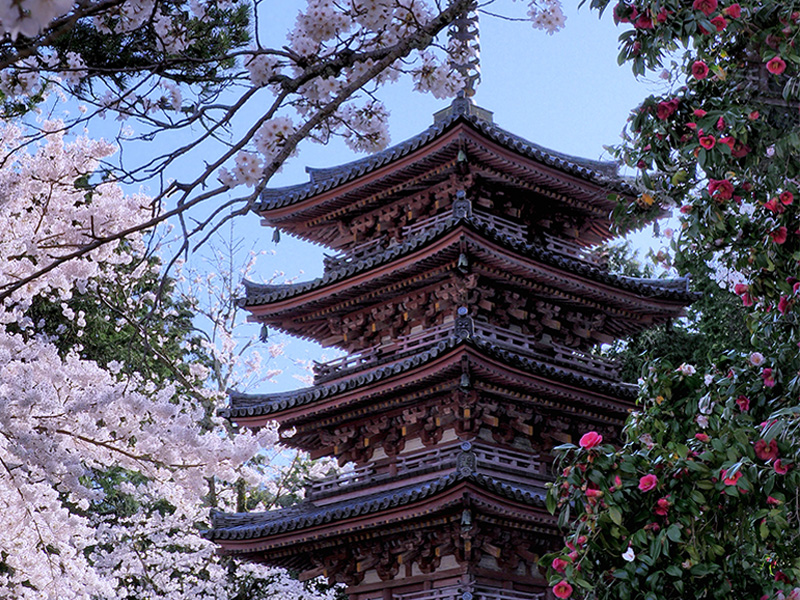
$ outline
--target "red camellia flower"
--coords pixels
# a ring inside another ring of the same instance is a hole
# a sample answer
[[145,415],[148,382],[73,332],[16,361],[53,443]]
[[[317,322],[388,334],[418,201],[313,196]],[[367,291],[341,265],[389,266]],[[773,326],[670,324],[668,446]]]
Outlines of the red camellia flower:
[[784,206],[780,204],[778,198],[774,197],[764,203],[764,208],[769,211],[773,213],[778,214],[783,213],[785,210]]
[[567,560],[560,558],[555,558],[552,563],[552,568],[556,571],[560,573],[564,573],[567,565],[569,564]]
[[563,600],[568,598],[572,595],[573,590],[572,586],[566,581],[562,581],[553,586],[553,594],[558,598]]
[[653,23],[651,18],[648,13],[643,13],[638,17],[634,23],[634,27],[638,29],[643,29],[645,30],[653,28]]
[[706,78],[709,72],[709,69],[705,62],[698,60],[693,63],[691,68],[692,76],[698,80],[702,80]]
[[778,456],[778,452],[777,441],[773,438],[768,444],[764,439],[760,439],[754,443],[754,447],[755,453],[758,458],[766,462],[776,459]]
[[736,485],[736,484],[742,475],[741,471],[738,471],[733,475],[729,477],[727,476],[727,472],[724,468],[720,474],[723,479],[724,485]]
[[735,19],[741,17],[741,9],[740,4],[736,3],[722,10],[722,13],[726,16],[730,18],[734,18]]
[[742,412],[747,412],[750,407],[750,402],[748,398],[744,395],[740,395],[736,400],[737,405]]
[[694,0],[693,5],[692,4],[693,9],[702,12],[706,15],[709,16],[717,9],[718,5],[718,0]]
[[773,467],[776,473],[783,475],[787,473],[790,469],[791,465],[784,464],[781,459],[777,459],[774,463]]
[[782,314],[786,314],[789,308],[789,301],[787,297],[782,295],[779,300],[777,307],[777,310]]
[[748,154],[751,150],[751,148],[739,141],[735,141],[734,145],[732,147],[731,151],[731,155],[735,158],[742,158]]
[[579,442],[580,447],[588,450],[593,448],[601,444],[603,440],[602,435],[596,432],[592,431],[588,432],[582,436]]
[[782,502],[778,499],[768,495],[767,500],[767,504],[775,506],[782,504]]
[[703,135],[699,137],[699,142],[702,147],[707,150],[711,149],[715,146],[716,140],[713,135]]
[[773,242],[779,245],[785,243],[787,238],[788,232],[786,226],[782,226],[777,229],[769,233],[769,235]]
[[671,505],[667,496],[658,500],[654,509],[654,513],[661,516],[666,516]]
[[716,16],[709,21],[716,27],[717,32],[721,32],[726,28],[727,24],[727,20],[721,15]]
[[721,180],[709,179],[708,190],[711,197],[718,201],[724,201],[732,198],[734,189],[732,183],[727,180]]
[[694,115],[699,118],[705,117],[707,113],[705,110],[701,109],[695,109],[693,112]]
[[781,57],[777,56],[768,61],[766,65],[767,70],[771,73],[776,75],[780,75],[784,72],[786,68],[786,63]]
[[658,480],[656,476],[652,474],[647,474],[640,478],[638,486],[639,490],[643,492],[647,492],[652,490],[658,485]]
[[779,199],[782,204],[787,205],[788,205],[792,204],[793,200],[793,196],[792,192],[788,191],[784,191],[779,195]]
[[710,437],[706,434],[704,433],[696,433],[694,437],[698,440],[704,443],[706,443],[710,441]]
[[679,103],[678,99],[675,98],[670,100],[661,102],[657,105],[656,112],[657,118],[661,120],[665,120],[675,113],[678,107]]

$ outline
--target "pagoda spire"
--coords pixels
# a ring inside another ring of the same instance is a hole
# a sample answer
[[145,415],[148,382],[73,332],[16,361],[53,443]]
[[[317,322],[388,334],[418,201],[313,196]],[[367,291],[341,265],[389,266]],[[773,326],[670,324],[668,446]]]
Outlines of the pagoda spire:
[[479,20],[477,2],[472,2],[469,8],[465,11],[453,22],[449,34],[451,38],[451,48],[453,55],[451,62],[453,68],[461,74],[464,79],[464,87],[459,95],[470,99],[475,95],[477,85],[481,82],[480,63],[480,53]]

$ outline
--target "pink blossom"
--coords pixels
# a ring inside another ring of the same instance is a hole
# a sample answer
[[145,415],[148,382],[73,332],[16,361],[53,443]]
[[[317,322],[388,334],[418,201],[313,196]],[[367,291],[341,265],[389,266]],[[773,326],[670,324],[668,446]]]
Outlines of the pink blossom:
[[724,15],[734,19],[741,17],[741,9],[740,4],[736,3],[722,10]]
[[783,475],[787,473],[792,466],[784,463],[783,463],[782,459],[778,459],[774,461],[773,467],[776,473]]
[[657,477],[653,474],[648,474],[641,477],[639,481],[638,487],[640,491],[645,492],[651,491],[657,486],[658,482]]
[[552,560],[552,568],[556,571],[560,573],[564,573],[567,566],[568,566],[569,562],[562,558],[558,557]]
[[583,448],[588,450],[594,448],[602,443],[603,439],[602,435],[594,431],[590,431],[582,436],[579,442],[579,446]]
[[769,368],[764,368],[762,372],[762,377],[764,386],[769,388],[774,387],[776,383],[774,378],[773,369]]
[[769,236],[774,243],[780,245],[786,242],[788,235],[788,229],[784,226],[782,226],[769,233]]
[[693,63],[691,69],[693,77],[697,80],[701,80],[705,79],[708,75],[709,69],[705,62],[698,60]]
[[558,598],[564,600],[568,598],[572,595],[573,589],[571,585],[566,581],[562,580],[556,584],[553,588],[553,594]]
[[654,513],[661,516],[667,516],[671,504],[668,498],[669,497],[665,497],[660,499],[656,502],[656,508],[654,509]]
[[723,469],[720,475],[723,479],[723,483],[728,486],[732,485],[736,485],[736,484],[742,475],[741,471],[738,471],[733,475],[729,477],[727,475],[727,470]]
[[710,441],[710,437],[706,434],[704,433],[696,433],[694,437],[698,440],[704,443],[706,443]]
[[744,395],[740,395],[735,401],[737,405],[742,412],[748,412],[750,407],[750,402],[748,398]]
[[780,75],[784,72],[786,68],[786,63],[781,57],[777,56],[768,61],[766,65],[767,70],[771,73],[776,75]]

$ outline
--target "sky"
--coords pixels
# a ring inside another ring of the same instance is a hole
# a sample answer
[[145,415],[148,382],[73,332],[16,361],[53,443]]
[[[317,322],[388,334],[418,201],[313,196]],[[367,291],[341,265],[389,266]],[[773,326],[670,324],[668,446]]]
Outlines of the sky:
[[[551,149],[591,159],[610,159],[603,146],[617,144],[629,112],[646,96],[659,90],[659,82],[635,79],[628,66],[617,66],[619,29],[613,24],[610,13],[600,18],[586,7],[564,6],[566,27],[553,35],[532,28],[529,23],[509,21],[484,14],[480,15],[481,80],[474,100],[478,105],[493,112],[495,123],[508,131]],[[267,279],[277,272],[301,282],[322,275],[322,250],[283,235],[279,244],[272,244],[272,231],[258,227],[258,216],[252,215],[247,222],[237,224],[239,233],[257,241],[259,249],[275,252],[259,260],[255,278]],[[390,110],[389,125],[393,143],[398,143],[420,132],[432,124],[432,114],[450,102],[415,92],[407,80],[382,89],[380,96]],[[301,147],[298,154],[271,183],[271,187],[301,183],[308,180],[305,167],[324,167],[338,165],[358,157],[339,142],[324,146],[309,143]],[[295,3],[280,2],[280,11],[267,23],[261,23],[260,30],[265,39],[283,35],[297,14],[288,6]],[[270,392],[296,388],[302,385],[292,376],[298,372],[283,359],[275,362],[287,371],[274,382],[262,385],[257,391]],[[291,341],[286,348],[286,356],[305,360],[336,355],[299,341]],[[525,2],[493,2],[488,9],[515,17],[524,16]],[[636,244],[647,244],[647,237],[639,237]]]

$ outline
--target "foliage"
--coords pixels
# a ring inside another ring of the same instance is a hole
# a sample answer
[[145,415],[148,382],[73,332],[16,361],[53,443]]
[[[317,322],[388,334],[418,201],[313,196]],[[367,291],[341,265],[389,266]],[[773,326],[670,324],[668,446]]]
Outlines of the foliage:
[[[671,89],[647,99],[632,114],[619,156],[637,171],[643,195],[634,203],[621,202],[616,214],[623,223],[651,218],[669,204],[680,208],[681,230],[675,241],[676,267],[691,274],[705,295],[692,310],[698,318],[677,336],[652,332],[631,344],[631,350],[654,343],[664,357],[643,366],[639,409],[627,422],[623,447],[604,445],[595,432],[561,449],[560,474],[547,499],[568,531],[566,549],[544,558],[556,597],[655,600],[677,598],[793,598],[799,596],[798,491],[798,339],[795,302],[798,255],[797,209],[798,91],[796,81],[800,59],[794,45],[800,14],[793,3],[702,0],[687,2],[657,1],[621,2],[613,8],[616,21],[633,27],[621,33],[620,63],[629,62],[636,74],[661,70]],[[602,11],[609,3],[595,0],[591,6]]]

